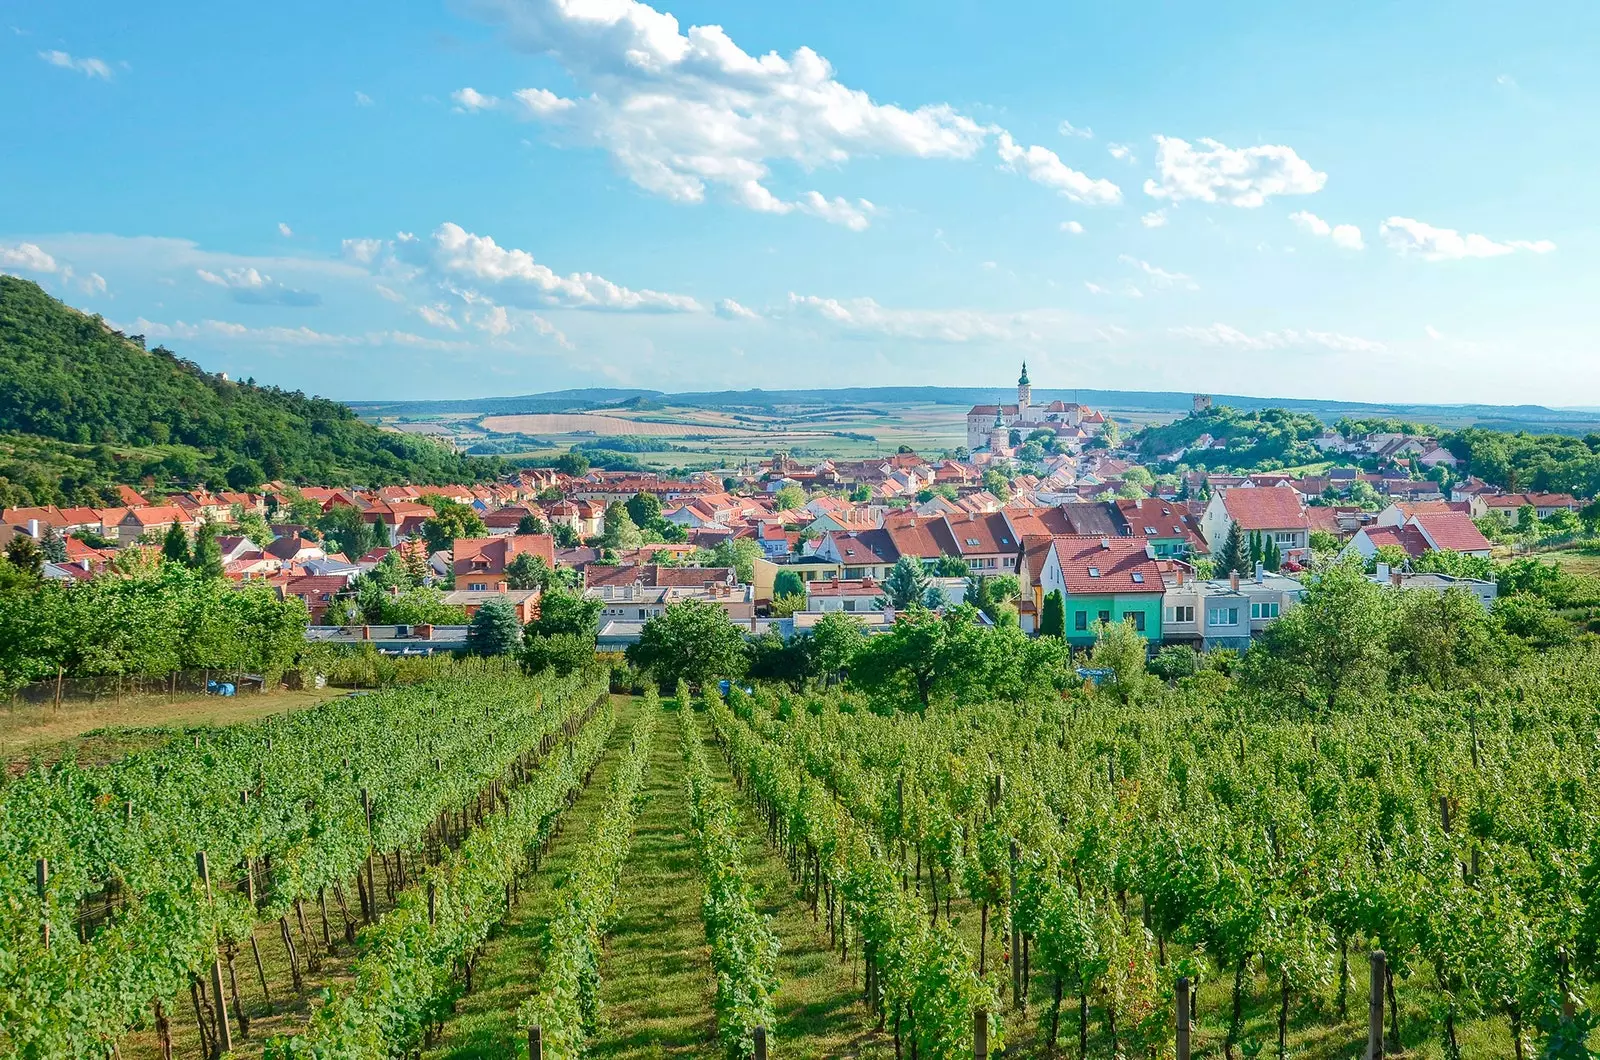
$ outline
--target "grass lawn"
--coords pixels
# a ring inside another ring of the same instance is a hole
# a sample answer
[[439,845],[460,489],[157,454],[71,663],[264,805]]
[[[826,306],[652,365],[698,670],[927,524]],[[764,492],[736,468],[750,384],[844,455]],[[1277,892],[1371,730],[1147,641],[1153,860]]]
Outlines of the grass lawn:
[[318,690],[282,691],[226,697],[210,695],[150,696],[102,699],[99,703],[65,703],[58,709],[51,704],[0,706],[0,754],[14,771],[36,755],[49,762],[73,754],[83,763],[104,762],[164,740],[171,734],[161,729],[246,723],[270,715],[311,707],[343,692],[332,689]]
[[1565,549],[1533,554],[1534,558],[1556,564],[1563,570],[1571,574],[1600,575],[1600,552],[1583,549]]

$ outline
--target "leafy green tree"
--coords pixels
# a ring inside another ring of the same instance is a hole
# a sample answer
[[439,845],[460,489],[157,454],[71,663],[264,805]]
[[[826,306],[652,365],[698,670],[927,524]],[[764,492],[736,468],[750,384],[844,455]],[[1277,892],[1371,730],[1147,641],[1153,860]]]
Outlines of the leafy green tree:
[[572,633],[563,633],[550,636],[529,636],[524,639],[519,659],[524,670],[531,674],[538,673],[549,667],[554,667],[557,673],[565,675],[575,672],[593,663],[595,658],[595,636]]
[[1095,626],[1095,642],[1090,654],[1090,665],[1097,669],[1108,669],[1115,673],[1118,692],[1125,698],[1135,694],[1140,688],[1147,674],[1148,641],[1129,621],[1112,622],[1097,622]]
[[239,505],[235,505],[231,516],[234,528],[242,535],[263,549],[275,539],[267,521],[261,514],[252,510],[248,511]]
[[591,465],[587,456],[578,450],[570,450],[556,458],[552,464],[555,470],[575,478],[581,477],[588,473]]
[[807,597],[802,594],[775,594],[768,604],[767,609],[768,615],[773,618],[784,618],[789,617],[805,609],[807,602]]
[[169,562],[185,565],[189,565],[191,557],[189,540],[182,526],[174,521],[168,528],[163,538],[162,553],[163,559]]
[[551,526],[552,536],[557,547],[565,549],[575,548],[581,545],[581,540],[576,530],[569,523],[556,523]]
[[747,659],[746,676],[753,680],[780,681],[798,689],[813,672],[814,661],[809,653],[807,641],[799,636],[787,642],[775,629],[761,635],[748,639],[745,644]]
[[429,587],[419,587],[403,591],[395,596],[383,595],[377,603],[378,614],[376,621],[383,624],[401,624],[464,625],[470,622],[463,608],[445,604],[442,591]]
[[204,577],[214,579],[221,579],[224,574],[224,567],[220,545],[217,540],[217,526],[209,520],[203,520],[197,530],[190,565]]
[[1323,530],[1313,530],[1309,537],[1309,545],[1313,553],[1320,556],[1327,556],[1338,552],[1341,547],[1339,540],[1333,533]]
[[1229,529],[1220,549],[1215,552],[1213,558],[1215,577],[1225,577],[1236,572],[1242,574],[1247,573],[1250,569],[1243,530],[1238,522],[1234,521],[1230,524]]
[[1480,604],[1477,596],[1463,588],[1452,588],[1442,593],[1421,589],[1402,592],[1396,602],[1389,647],[1395,684],[1419,683],[1440,691],[1449,691],[1485,681],[1503,664],[1500,622]]
[[645,624],[639,642],[629,647],[626,654],[630,664],[651,673],[659,685],[671,687],[681,680],[699,686],[718,678],[739,678],[747,666],[743,632],[731,622],[723,609],[710,602],[688,599],[673,604]]
[[1421,573],[1442,573],[1456,577],[1483,580],[1495,580],[1494,562],[1488,557],[1471,556],[1448,550],[1429,549],[1420,557],[1410,562],[1412,570]]
[[1493,611],[1506,633],[1537,650],[1548,650],[1571,643],[1575,638],[1573,627],[1553,610],[1549,601],[1533,593],[1524,591],[1498,597]]
[[971,572],[969,562],[959,556],[954,556],[941,554],[928,565],[931,574],[938,577],[956,577],[967,578]]
[[817,621],[808,635],[810,650],[817,672],[822,675],[836,677],[849,669],[867,637],[858,620],[842,612],[830,612]]
[[261,465],[253,459],[241,458],[230,467],[227,473],[226,481],[232,489],[240,491],[253,490],[262,484],[267,477]]
[[423,524],[423,535],[429,551],[433,552],[452,549],[456,538],[479,538],[487,536],[487,529],[482,519],[471,506],[433,494],[425,494],[422,501],[434,510],[434,516],[425,520]]
[[1387,681],[1392,607],[1387,589],[1370,582],[1358,563],[1340,561],[1307,578],[1302,601],[1266,628],[1257,646],[1244,656],[1251,681],[1258,689],[1298,702],[1324,716],[1383,687]]
[[1392,570],[1403,570],[1409,562],[1410,557],[1404,548],[1398,545],[1386,544],[1378,547],[1375,551],[1372,561],[1369,565],[1369,570],[1375,572],[1376,564],[1385,564]]
[[806,494],[803,488],[796,484],[782,487],[773,494],[773,502],[775,510],[784,511],[803,508],[807,502]]
[[1018,579],[1013,575],[986,575],[971,574],[968,578],[964,601],[979,609],[993,621],[1000,622],[1003,615],[1008,615],[1013,622],[1016,616],[1012,602],[1018,597],[1020,590]]
[[16,569],[26,574],[37,576],[42,571],[44,556],[34,539],[26,534],[16,534],[8,544],[5,551],[6,558]]
[[515,610],[509,601],[492,600],[483,604],[472,617],[466,635],[466,649],[469,654],[484,656],[506,655],[516,652],[522,640],[522,629]]
[[626,502],[626,511],[637,527],[648,527],[662,516],[663,507],[660,498],[654,493],[643,491],[637,493]]
[[1060,590],[1052,590],[1045,595],[1041,609],[1039,631],[1041,636],[1065,637],[1065,615],[1064,596]]
[[551,583],[554,575],[550,566],[540,556],[524,552],[518,554],[506,565],[505,574],[508,588],[518,590],[541,589],[547,588]]
[[529,512],[519,519],[515,532],[518,535],[530,535],[546,533],[546,525],[535,513]]
[[932,585],[928,573],[920,560],[910,556],[902,556],[889,571],[882,584],[883,594],[879,599],[880,606],[901,610],[914,606],[933,608],[941,606],[944,601],[942,591]]
[[975,622],[976,609],[968,607],[951,608],[943,617],[919,606],[900,613],[892,630],[870,637],[855,655],[851,673],[852,681],[886,704],[921,711],[937,702],[968,703],[985,697],[996,672],[1005,670],[1013,661],[1000,647],[1000,641]]
[[710,550],[701,550],[695,554],[696,563],[701,566],[733,568],[739,581],[743,584],[750,584],[754,581],[755,561],[762,556],[761,548],[753,539],[748,537],[727,539]]
[[1385,505],[1382,497],[1370,483],[1358,480],[1352,486],[1346,498],[1347,502],[1358,506],[1367,511],[1378,511]]
[[793,570],[780,570],[775,577],[773,590],[774,596],[804,596],[806,591],[804,580]]
[[1540,522],[1535,507],[1530,504],[1523,504],[1518,509],[1518,515],[1515,525],[1518,530],[1525,533],[1539,529]]
[[601,601],[562,587],[552,587],[540,596],[538,616],[526,626],[526,632],[529,637],[538,638],[566,635],[587,636],[592,646],[598,631],[598,620],[603,606]]
[[1147,665],[1150,673],[1164,680],[1175,681],[1181,678],[1192,676],[1200,671],[1200,655],[1191,646],[1180,644],[1171,644],[1161,647]]
[[317,522],[317,529],[321,531],[328,551],[341,553],[352,560],[361,557],[371,550],[377,543],[371,528],[365,521],[360,511],[351,505],[339,504],[328,509]]
[[1003,503],[1009,501],[1011,497],[1011,490],[1010,483],[1000,471],[994,468],[988,468],[982,476],[982,484],[985,490],[991,493]]
[[606,507],[604,518],[604,529],[601,539],[602,547],[613,550],[638,548],[642,541],[642,535],[623,504],[613,502]]
[[869,502],[872,497],[872,492],[870,487],[865,484],[858,484],[849,492],[849,500],[853,503],[860,504]]

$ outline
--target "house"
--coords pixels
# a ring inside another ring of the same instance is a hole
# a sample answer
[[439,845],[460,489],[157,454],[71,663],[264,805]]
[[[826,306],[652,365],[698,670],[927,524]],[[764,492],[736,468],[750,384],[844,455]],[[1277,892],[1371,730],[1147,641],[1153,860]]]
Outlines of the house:
[[1113,503],[1112,510],[1121,521],[1121,535],[1136,537],[1153,546],[1156,558],[1184,557],[1207,552],[1207,546],[1186,509],[1155,498],[1138,500],[1120,499]]
[[1534,507],[1537,517],[1544,520],[1558,511],[1563,510],[1577,512],[1583,505],[1579,500],[1570,494],[1562,493],[1542,493],[1532,492],[1527,494],[1527,502]]
[[132,487],[125,485],[118,485],[116,488],[119,506],[125,508],[138,508],[150,506],[150,501]]
[[1255,637],[1302,597],[1305,587],[1295,579],[1267,572],[1258,564],[1253,578],[1243,578],[1236,571],[1225,579],[1195,580],[1186,577],[1181,567],[1175,568],[1173,581],[1165,587],[1162,600],[1164,639],[1170,643],[1186,643],[1203,650],[1219,647],[1247,649]]
[[309,560],[326,558],[327,554],[321,545],[316,542],[294,535],[284,535],[274,540],[262,550],[266,556],[276,560],[284,567]]
[[1161,569],[1150,546],[1140,540],[1114,537],[1056,536],[1024,538],[1019,574],[1022,592],[1019,613],[1025,631],[1036,631],[1049,593],[1060,592],[1064,598],[1066,638],[1077,647],[1094,643],[1096,622],[1129,621],[1151,644],[1161,640],[1163,579]]
[[1364,562],[1371,563],[1379,553],[1379,549],[1387,547],[1399,548],[1409,559],[1418,559],[1430,549],[1428,540],[1417,527],[1409,524],[1397,525],[1372,525],[1358,529],[1340,555],[1358,554]]
[[124,545],[132,544],[143,538],[148,541],[155,541],[165,534],[173,524],[179,525],[192,536],[194,521],[182,508],[170,505],[127,508],[112,534],[106,534]]
[[1305,513],[1305,504],[1297,491],[1287,486],[1247,488],[1237,487],[1215,492],[1201,520],[1200,532],[1213,549],[1220,549],[1236,523],[1247,538],[1253,534],[1260,534],[1274,543],[1286,559],[1295,559],[1309,550],[1310,521]]
[[912,514],[887,517],[879,533],[887,537],[892,547],[894,560],[907,556],[920,560],[924,566],[931,567],[945,556],[955,557],[959,554],[948,525],[943,518],[928,519]]
[[512,534],[486,538],[455,538],[452,548],[452,568],[457,589],[473,591],[494,591],[506,585],[506,571],[516,557],[525,554],[535,556],[548,567],[554,567],[556,562],[553,536],[546,534],[517,535]]
[[1425,512],[1412,515],[1408,525],[1416,527],[1427,540],[1431,548],[1441,551],[1451,551],[1474,557],[1485,558],[1491,556],[1492,546],[1466,513],[1447,511],[1443,512]]
[[1400,590],[1425,590],[1442,594],[1453,589],[1471,593],[1486,611],[1492,610],[1497,599],[1498,587],[1496,581],[1457,577],[1435,572],[1419,573],[1402,572],[1379,563],[1375,574],[1369,577],[1370,581]]
[[843,579],[871,578],[881,581],[899,556],[885,529],[860,532],[836,532],[825,535],[819,542],[814,554],[823,560],[840,565]]
[[1004,512],[970,513],[945,515],[944,520],[957,554],[965,561],[971,573],[983,576],[1015,573],[1020,551],[1020,541]]
[[601,601],[600,628],[613,621],[645,622],[659,615],[673,603],[690,599],[713,603],[721,607],[732,621],[744,624],[753,622],[755,615],[754,586],[739,585],[733,568],[662,567],[655,565],[621,567],[590,564],[584,570],[585,595]]
[[288,577],[272,582],[281,599],[297,598],[304,603],[309,613],[311,624],[320,624],[326,612],[338,595],[344,591],[348,584],[348,579],[343,576],[300,575]]
[[470,618],[485,604],[494,601],[506,602],[512,606],[520,624],[525,625],[538,616],[538,605],[541,594],[540,589],[508,589],[502,581],[496,588],[486,590],[458,589],[444,592],[440,601],[445,605],[462,608]]
[[806,586],[806,612],[826,612],[869,613],[883,611],[883,585],[871,578],[819,581],[807,581]]

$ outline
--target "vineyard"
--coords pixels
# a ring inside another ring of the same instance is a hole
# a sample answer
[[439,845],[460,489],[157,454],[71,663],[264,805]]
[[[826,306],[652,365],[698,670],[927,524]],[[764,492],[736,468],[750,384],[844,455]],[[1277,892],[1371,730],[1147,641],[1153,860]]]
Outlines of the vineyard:
[[105,766],[43,765],[0,787],[0,1056],[53,1057],[618,1057],[1158,1057],[1361,1057],[1374,1033],[1386,1056],[1587,1058],[1595,1044],[1600,961],[1600,667],[1589,650],[1533,656],[1492,689],[1384,694],[1369,707],[1313,719],[1250,703],[1215,673],[1127,696],[1110,686],[920,713],[889,711],[843,690],[609,694],[604,673],[528,676],[493,663],[462,666],[416,685],[350,696],[248,725],[183,732]]

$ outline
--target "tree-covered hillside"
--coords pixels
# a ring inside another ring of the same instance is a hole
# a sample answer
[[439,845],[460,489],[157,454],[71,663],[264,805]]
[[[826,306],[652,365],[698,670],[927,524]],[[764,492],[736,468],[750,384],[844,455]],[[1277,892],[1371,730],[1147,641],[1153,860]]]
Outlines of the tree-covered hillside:
[[95,503],[107,498],[104,488],[115,483],[252,487],[272,479],[329,484],[443,483],[486,478],[498,471],[498,460],[462,457],[427,439],[377,430],[340,403],[295,392],[224,380],[160,346],[151,350],[49,296],[36,283],[0,275],[0,504]]
[[[1187,449],[1180,461],[1195,467],[1269,469],[1316,461],[1321,456],[1310,441],[1324,428],[1320,420],[1307,413],[1278,409],[1244,411],[1220,405],[1169,423],[1143,429],[1132,440],[1145,460],[1154,461],[1161,456]],[[1192,449],[1206,435],[1214,442],[1226,442],[1226,448]]]

